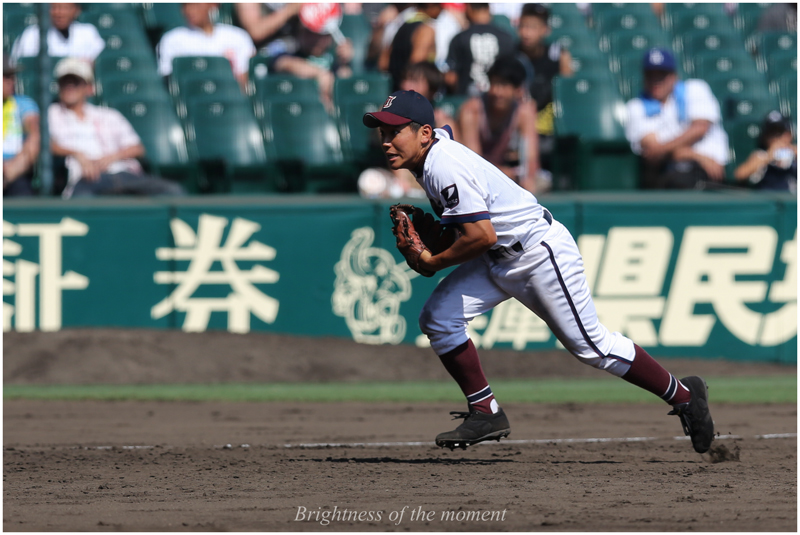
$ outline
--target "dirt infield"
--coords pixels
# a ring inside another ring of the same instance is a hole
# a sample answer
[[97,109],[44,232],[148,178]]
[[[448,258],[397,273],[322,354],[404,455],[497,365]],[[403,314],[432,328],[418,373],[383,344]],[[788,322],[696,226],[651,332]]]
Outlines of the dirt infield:
[[[661,405],[504,405],[512,424],[511,440],[451,452],[432,446],[433,435],[452,426],[446,412],[462,408],[447,404],[303,404],[9,401],[4,403],[4,531],[793,531],[797,529],[797,438],[762,436],[797,433],[797,413],[795,405],[715,405],[711,406],[719,435],[711,454],[697,455],[682,435],[678,421]],[[296,339],[278,336],[101,330],[4,335],[4,384],[59,384],[172,382],[429,379],[445,378],[429,351],[405,347],[367,347],[343,341]],[[560,353],[530,354],[484,351],[484,365],[490,377],[590,376],[597,373]],[[796,368],[671,360],[666,365],[677,374],[735,375],[796,373]],[[311,444],[335,443],[340,445],[303,447]]]

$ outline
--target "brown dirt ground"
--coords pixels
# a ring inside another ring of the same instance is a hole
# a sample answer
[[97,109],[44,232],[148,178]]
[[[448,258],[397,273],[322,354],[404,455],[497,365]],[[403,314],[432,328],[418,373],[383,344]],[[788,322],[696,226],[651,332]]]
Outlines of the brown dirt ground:
[[[392,404],[77,402],[6,401],[3,408],[4,483],[3,524],[4,531],[747,531],[797,531],[797,438],[755,438],[764,434],[797,432],[796,405],[714,405],[712,388],[712,410],[720,436],[710,454],[696,455],[687,441],[673,438],[681,434],[678,422],[659,405],[504,405],[512,424],[512,441],[479,445],[464,451],[441,450],[431,444],[434,434],[451,427],[446,411],[460,409],[449,404],[408,403]],[[345,340],[309,339],[263,334],[244,335],[105,329],[64,331],[56,333],[4,333],[3,384],[93,384],[401,380],[448,378],[430,350],[410,347],[361,346]],[[483,351],[483,364],[489,378],[598,376],[596,372],[561,352],[530,353]],[[663,362],[675,375],[745,376],[796,373],[795,367],[670,359]],[[285,445],[321,443],[420,443],[410,444],[290,448]],[[655,437],[641,442],[564,441],[564,439]]]

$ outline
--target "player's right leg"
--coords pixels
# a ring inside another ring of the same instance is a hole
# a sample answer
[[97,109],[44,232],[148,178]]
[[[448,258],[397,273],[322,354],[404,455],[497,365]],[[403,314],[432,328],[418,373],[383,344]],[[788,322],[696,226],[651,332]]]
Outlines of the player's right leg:
[[582,362],[615,375],[658,396],[673,407],[671,414],[679,414],[685,432],[691,436],[695,450],[702,453],[708,450],[713,439],[713,421],[708,410],[706,384],[699,378],[689,378],[679,381],[652,358],[647,352],[620,333],[611,333],[599,320],[583,269],[583,262],[575,241],[563,225],[554,220],[552,228],[540,245],[524,253],[517,262],[527,262],[531,267],[526,281],[519,274],[519,280],[515,280],[516,272],[495,272],[495,280],[509,293],[513,295],[545,321],[564,347]]
[[492,282],[488,274],[488,267],[484,258],[477,258],[458,267],[439,284],[427,301],[420,315],[420,328],[428,337],[432,347],[449,373],[456,381],[467,399],[469,411],[451,413],[465,421],[454,430],[440,434],[435,442],[442,447],[465,447],[482,441],[503,438],[511,432],[508,420],[496,401],[483,371],[476,348],[467,335],[468,322],[508,299],[509,295]]

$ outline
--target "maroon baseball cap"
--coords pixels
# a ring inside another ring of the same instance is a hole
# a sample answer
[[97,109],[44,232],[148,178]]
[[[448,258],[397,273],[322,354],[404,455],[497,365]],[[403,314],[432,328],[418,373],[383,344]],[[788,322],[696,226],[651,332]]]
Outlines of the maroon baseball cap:
[[382,125],[398,126],[415,122],[421,125],[435,126],[433,105],[423,96],[415,91],[398,91],[391,94],[383,105],[381,111],[368,113],[363,116],[363,124],[369,128],[376,128]]

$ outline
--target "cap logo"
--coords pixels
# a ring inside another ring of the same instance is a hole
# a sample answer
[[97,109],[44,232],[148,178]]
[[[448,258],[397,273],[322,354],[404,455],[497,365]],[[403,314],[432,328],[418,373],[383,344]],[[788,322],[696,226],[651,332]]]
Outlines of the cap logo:
[[392,104],[393,102],[396,98],[396,96],[389,96],[383,106],[383,109],[389,108]]
[[650,53],[650,62],[654,65],[661,65],[664,61],[664,56],[659,50],[655,50]]

